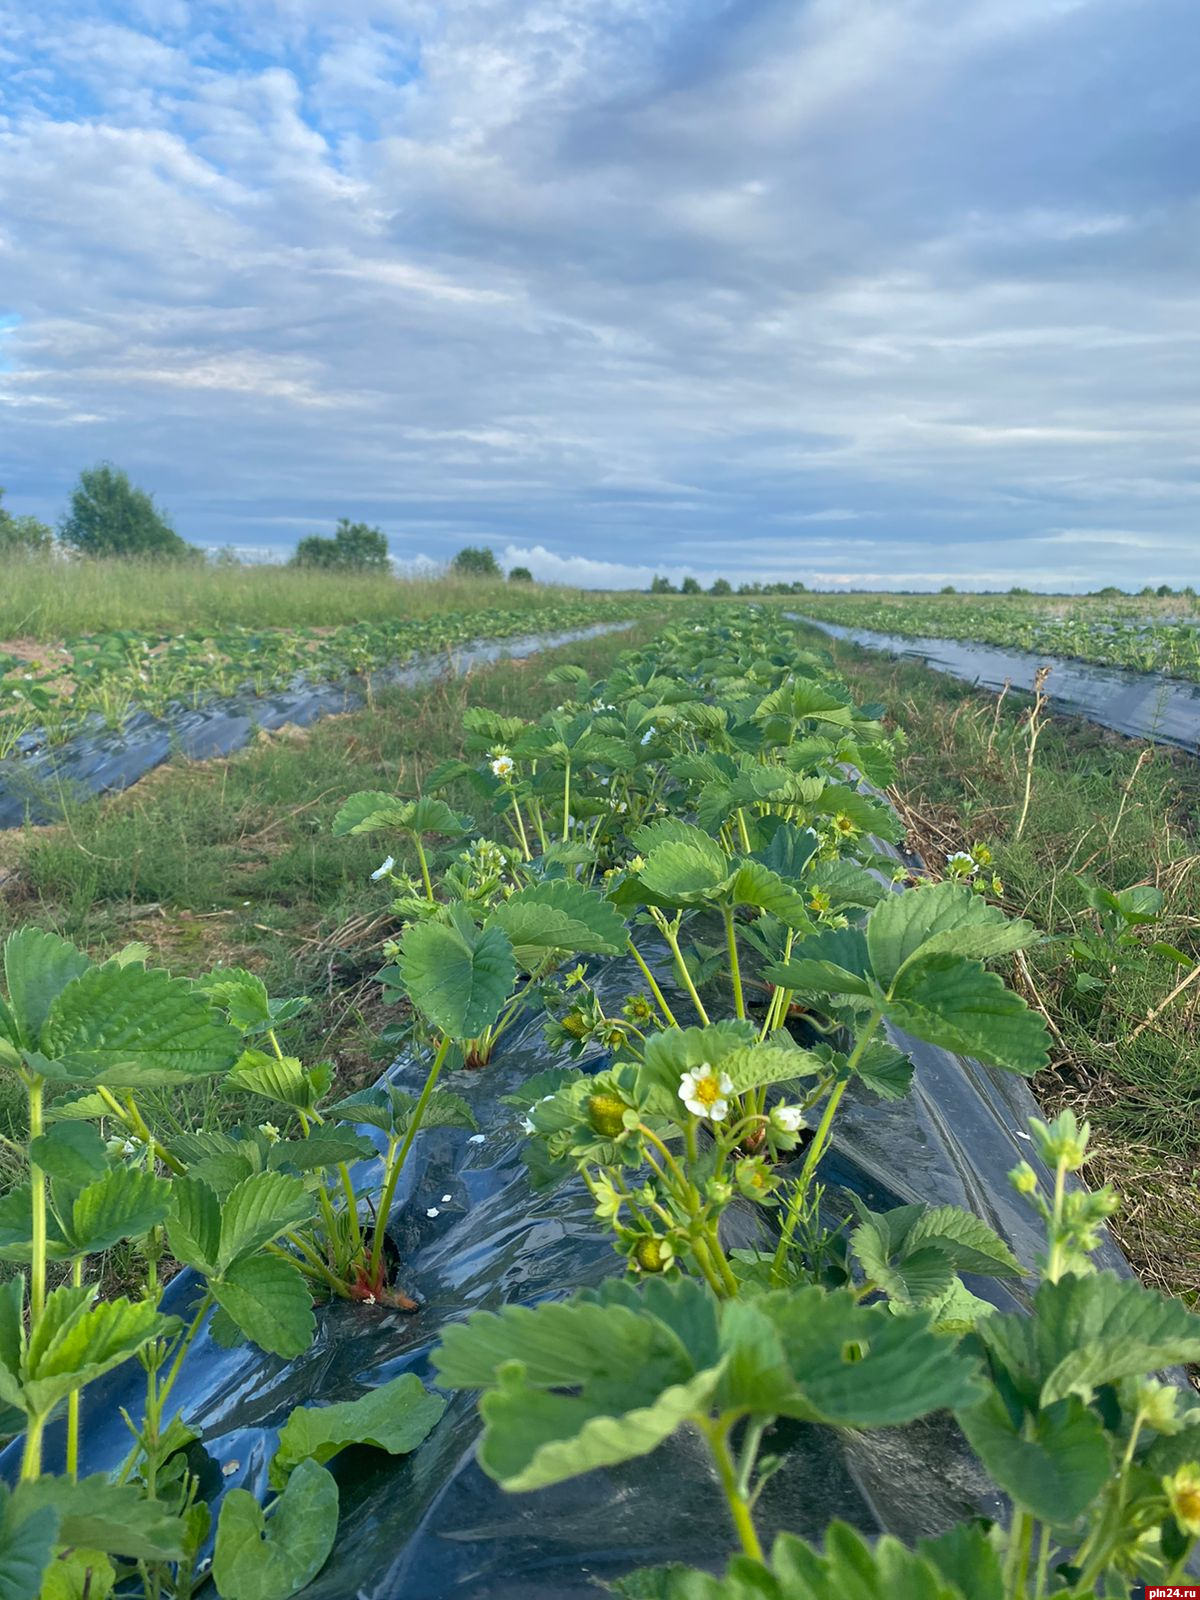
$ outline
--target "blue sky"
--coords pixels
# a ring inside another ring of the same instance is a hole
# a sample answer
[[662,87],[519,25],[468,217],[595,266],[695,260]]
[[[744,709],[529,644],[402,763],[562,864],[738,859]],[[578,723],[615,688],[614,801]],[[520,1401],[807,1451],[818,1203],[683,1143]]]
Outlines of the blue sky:
[[484,542],[541,576],[593,584],[646,582],[652,571],[886,587],[1021,583],[1062,588],[1200,581],[1200,15],[1195,0],[122,0],[0,0],[0,476],[11,508],[57,519],[79,467],[112,458],[151,490],[193,542],[281,550],[344,515],[380,523],[398,561],[443,560],[464,543]]

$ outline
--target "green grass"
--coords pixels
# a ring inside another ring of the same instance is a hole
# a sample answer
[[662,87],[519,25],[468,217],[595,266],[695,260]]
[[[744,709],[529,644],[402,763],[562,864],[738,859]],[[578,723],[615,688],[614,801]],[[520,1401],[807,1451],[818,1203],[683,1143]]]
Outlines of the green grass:
[[1092,1121],[1098,1155],[1094,1172],[1115,1182],[1124,1200],[1114,1228],[1141,1275],[1193,1301],[1200,1299],[1200,1232],[1195,1223],[1195,1153],[1200,1144],[1200,980],[1193,984],[1150,1025],[1140,1026],[1187,971],[1145,951],[1097,997],[1078,994],[1066,938],[1096,925],[1075,876],[1084,870],[1110,889],[1145,882],[1160,886],[1166,897],[1164,919],[1142,937],[1164,939],[1200,961],[1200,762],[1163,747],[1138,763],[1146,746],[1086,723],[1053,717],[1038,742],[1029,819],[1019,844],[1013,842],[1025,775],[1024,701],[1009,695],[997,718],[997,698],[921,667],[839,644],[833,653],[858,693],[883,703],[909,737],[894,796],[910,828],[910,841],[936,874],[949,853],[983,842],[994,851],[1008,911],[1027,916],[1054,937],[1029,953],[1026,972],[1016,968],[1012,981],[1050,1014],[1057,1042],[1052,1068],[1034,1086],[1050,1111],[1069,1104]]
[[[306,730],[282,730],[230,759],[167,765],[124,794],[75,808],[62,825],[0,835],[0,936],[28,922],[50,928],[101,955],[136,939],[149,944],[155,961],[181,974],[196,974],[221,961],[253,968],[276,995],[310,994],[315,1002],[286,1042],[309,1059],[333,1059],[346,1090],[373,1080],[382,1066],[372,1052],[379,1029],[392,1015],[380,1006],[373,976],[381,965],[380,944],[391,927],[386,894],[369,876],[387,850],[378,840],[332,837],[330,821],[347,795],[363,788],[412,791],[435,764],[461,754],[462,712],[471,704],[532,718],[559,702],[564,691],[543,681],[552,665],[569,661],[600,675],[623,650],[661,628],[662,614],[652,613],[635,628],[410,691],[385,690],[373,708],[325,720]],[[244,1108],[204,1088],[171,1103],[197,1127],[234,1121]],[[18,1099],[0,1101],[0,1132],[18,1127]],[[469,790],[448,795],[463,812],[475,809]]]
[[298,570],[282,566],[199,566],[129,561],[76,561],[35,559],[8,565],[0,592],[0,639],[65,640],[81,634],[123,629],[151,632],[214,629],[240,625],[255,627],[321,627],[398,618],[424,618],[443,611],[494,607],[531,609],[579,598],[579,591],[529,584],[444,577],[425,579]]

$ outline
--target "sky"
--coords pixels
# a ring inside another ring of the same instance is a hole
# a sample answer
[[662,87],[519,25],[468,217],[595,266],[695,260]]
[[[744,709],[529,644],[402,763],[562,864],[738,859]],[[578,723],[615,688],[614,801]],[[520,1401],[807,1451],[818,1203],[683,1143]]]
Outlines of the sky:
[[9,509],[57,521],[80,468],[111,459],[154,495],[185,539],[275,557],[344,516],[382,526],[397,563],[442,562],[463,544],[490,544],[504,563],[584,586],[644,586],[655,572],[868,587],[1091,587],[1200,580],[1200,9],[1192,0],[58,0],[0,0],[0,475]]

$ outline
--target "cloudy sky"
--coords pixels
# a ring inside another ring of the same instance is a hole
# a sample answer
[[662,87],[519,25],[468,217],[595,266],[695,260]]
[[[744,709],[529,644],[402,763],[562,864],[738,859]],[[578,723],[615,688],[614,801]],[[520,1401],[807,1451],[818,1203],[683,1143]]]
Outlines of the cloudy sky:
[[10,508],[57,519],[79,467],[111,458],[151,491],[193,542],[280,551],[345,514],[381,524],[397,560],[441,559],[481,541],[550,579],[644,584],[652,571],[874,586],[1026,583],[1065,588],[1200,580],[1200,19],[1196,0],[32,0],[0,0],[0,474]]

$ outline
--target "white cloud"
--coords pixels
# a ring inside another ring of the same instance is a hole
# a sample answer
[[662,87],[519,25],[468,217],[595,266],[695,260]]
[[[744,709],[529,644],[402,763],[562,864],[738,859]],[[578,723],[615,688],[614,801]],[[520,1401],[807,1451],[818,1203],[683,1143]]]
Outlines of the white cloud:
[[[529,552],[562,582],[647,582],[657,569],[670,575],[821,576],[957,582],[1012,552],[1018,581],[1086,581],[1093,553],[1117,571],[1132,551],[1184,564],[1198,487],[1200,297],[1189,262],[1200,202],[1184,128],[1147,110],[1187,88],[1170,26],[1147,35],[1132,0],[765,0],[742,8],[712,0],[276,0],[236,9],[219,0],[0,0],[8,107],[0,119],[0,319],[16,314],[0,368],[10,500],[55,517],[77,468],[103,455],[118,460],[168,504],[189,536],[218,544],[256,527],[329,527],[348,510],[382,524],[406,559],[483,541]],[[1108,102],[1122,104],[1120,182],[1114,179]],[[1185,22],[1191,0],[1161,0]]]

